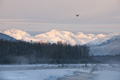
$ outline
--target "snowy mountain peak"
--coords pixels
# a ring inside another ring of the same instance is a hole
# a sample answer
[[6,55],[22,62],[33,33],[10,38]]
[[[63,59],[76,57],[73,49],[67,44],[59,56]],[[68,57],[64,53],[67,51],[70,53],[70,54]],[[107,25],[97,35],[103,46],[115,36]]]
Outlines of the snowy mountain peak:
[[27,37],[31,35],[27,33],[24,31],[15,29],[12,29],[4,31],[4,33],[13,37],[19,40],[20,40],[24,37]]
[[96,35],[99,37],[105,37],[107,35],[101,34]]
[[87,38],[87,35],[83,34],[85,33],[79,32],[78,31],[77,36],[80,38]]
[[61,31],[63,35],[68,35],[71,36],[69,35],[75,36],[72,32],[66,31]]
[[60,31],[59,31],[55,29],[51,30],[51,31],[46,33],[46,34],[51,35],[61,35]]
[[9,29],[11,30],[7,30],[3,32],[5,33],[8,34],[6,33],[10,34],[14,34],[25,35],[30,35],[24,31],[15,29]]

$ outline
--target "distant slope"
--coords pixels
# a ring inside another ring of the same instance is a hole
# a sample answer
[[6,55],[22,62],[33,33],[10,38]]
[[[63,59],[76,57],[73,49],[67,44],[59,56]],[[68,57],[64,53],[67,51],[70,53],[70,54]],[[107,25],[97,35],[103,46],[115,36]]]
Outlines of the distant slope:
[[103,42],[104,43],[99,44],[100,46],[108,44],[115,41],[116,40],[120,39],[120,35],[116,36],[115,36],[110,39]]
[[102,43],[116,36],[119,36],[120,34],[120,33],[111,33],[106,35],[102,34],[98,34],[97,36],[99,37],[95,37],[97,38],[87,43],[87,45],[92,46],[100,45]]
[[116,36],[104,42],[97,46],[91,47],[90,48],[90,53],[96,55],[115,55],[120,54],[120,36]]
[[15,39],[14,38],[9,36],[5,34],[0,32],[0,39],[4,40],[15,41],[17,40]]

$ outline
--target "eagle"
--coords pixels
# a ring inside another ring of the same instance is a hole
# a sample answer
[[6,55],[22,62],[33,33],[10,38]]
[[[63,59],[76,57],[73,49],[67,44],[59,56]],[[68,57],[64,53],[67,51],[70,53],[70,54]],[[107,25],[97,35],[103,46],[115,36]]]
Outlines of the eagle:
[[79,17],[79,14],[76,14],[76,17]]

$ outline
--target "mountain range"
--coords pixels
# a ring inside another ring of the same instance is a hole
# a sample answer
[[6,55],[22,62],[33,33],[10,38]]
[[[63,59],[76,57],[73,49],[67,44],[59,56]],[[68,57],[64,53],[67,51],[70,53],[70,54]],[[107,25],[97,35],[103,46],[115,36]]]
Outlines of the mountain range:
[[98,35],[92,34],[85,34],[81,32],[79,32],[75,34],[71,32],[67,31],[63,31],[55,30],[55,29],[45,33],[40,34],[33,36],[32,36],[28,33],[24,31],[15,29],[10,29],[12,30],[7,30],[3,32],[3,33],[12,37],[18,40],[29,41],[42,42],[46,42],[55,43],[59,41],[64,42],[62,43],[67,43],[73,45],[77,45],[75,44],[80,45],[86,44],[89,45],[98,45],[103,42],[110,39],[111,38],[115,36],[120,35],[119,33],[115,33],[109,34],[105,35],[107,34],[96,34]]
[[62,31],[56,30],[54,29],[48,32],[40,34],[33,36],[32,36],[28,33],[24,31],[15,29],[12,29],[8,30],[3,31],[5,32],[0,32],[0,39],[9,40],[21,40],[30,42],[30,41],[34,42],[53,43],[57,43],[58,41],[62,41],[61,42],[73,45],[82,45],[86,44],[86,45],[90,46],[90,54],[99,55],[113,55],[120,54],[120,33],[116,33],[104,34],[96,34],[98,35],[92,34],[85,34],[81,32],[79,32],[75,34],[71,32],[67,31]]

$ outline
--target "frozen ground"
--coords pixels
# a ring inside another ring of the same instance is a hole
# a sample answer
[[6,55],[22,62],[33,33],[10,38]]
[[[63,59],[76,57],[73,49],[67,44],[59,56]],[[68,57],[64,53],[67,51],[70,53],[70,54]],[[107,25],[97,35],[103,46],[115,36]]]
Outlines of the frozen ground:
[[9,71],[5,71],[1,72],[1,79],[0,80],[2,79],[3,80],[56,80],[57,78],[69,75],[72,75],[73,71],[74,71],[76,70],[68,69],[50,69],[44,70],[46,69],[42,70],[44,69],[40,70],[23,70]]
[[87,72],[88,71],[78,70],[79,71],[75,72],[76,75],[69,76],[67,77],[60,78],[57,80],[120,80],[120,72],[118,71],[113,71],[109,70],[99,71],[91,73]]
[[53,65],[49,64],[50,65],[46,64],[42,64],[38,65],[0,65],[0,80],[58,80],[56,79],[61,80],[120,80],[120,64],[86,64],[88,65],[84,64],[57,64],[59,65],[51,64]]
[[120,80],[120,72],[116,71],[98,71],[97,75],[98,74],[99,75],[95,77],[94,80]]

